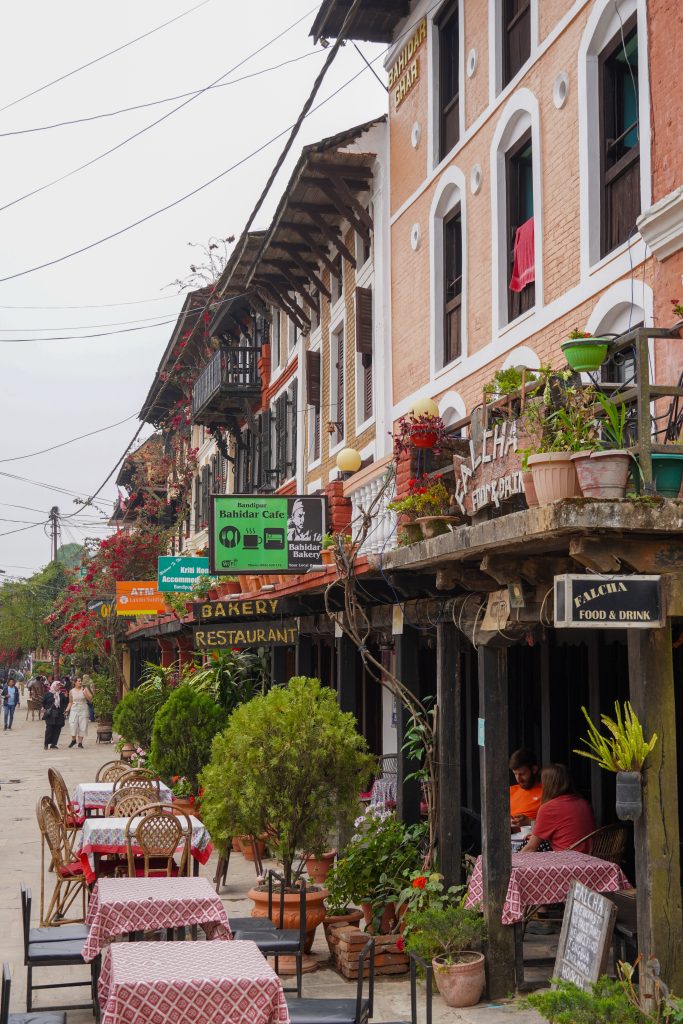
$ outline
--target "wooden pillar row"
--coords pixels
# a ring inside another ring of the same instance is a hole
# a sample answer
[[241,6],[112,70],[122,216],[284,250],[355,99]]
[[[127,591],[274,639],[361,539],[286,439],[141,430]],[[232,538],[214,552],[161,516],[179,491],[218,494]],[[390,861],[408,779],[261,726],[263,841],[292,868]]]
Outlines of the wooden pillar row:
[[[403,704],[399,700],[399,713],[397,727],[398,773],[397,788],[397,811],[399,819],[408,823],[416,823],[420,821],[420,812],[421,790],[419,780],[407,777],[415,772],[419,765],[409,758],[403,750],[410,717]],[[397,636],[395,641],[396,657],[396,676],[416,696],[420,695],[418,663],[418,638],[415,630],[405,625],[403,633]]]
[[438,843],[439,865],[446,887],[462,882],[461,750],[461,713],[462,691],[461,652],[461,634],[452,622],[444,622],[437,625],[437,752],[438,774],[438,814],[439,826]]
[[299,635],[295,650],[295,675],[311,677],[313,666],[313,648],[312,637],[305,635]]

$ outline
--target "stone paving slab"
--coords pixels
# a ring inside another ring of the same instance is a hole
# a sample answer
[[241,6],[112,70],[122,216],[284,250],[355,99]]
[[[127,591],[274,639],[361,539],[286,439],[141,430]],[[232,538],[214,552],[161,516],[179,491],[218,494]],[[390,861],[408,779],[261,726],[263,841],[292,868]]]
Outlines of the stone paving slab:
[[[43,746],[43,724],[26,718],[26,707],[19,707],[11,731],[0,730],[0,951],[0,961],[9,961],[12,974],[12,1012],[25,1009],[25,975],[20,908],[19,885],[22,880],[32,887],[34,898],[33,925],[38,923],[41,848],[34,808],[39,797],[49,792],[46,769],[52,765],[62,773],[70,790],[80,781],[92,780],[101,764],[116,756],[113,744],[96,745],[94,731],[86,738],[84,750],[68,749],[69,734],[63,730],[58,751],[44,751]],[[518,1001],[483,1004],[465,1011],[447,1008],[437,993],[434,999],[434,1024],[536,1024],[542,1019],[532,1011],[521,1009]],[[304,976],[304,996],[349,997],[355,993],[355,983],[347,981],[329,967],[328,952],[323,933],[319,927],[313,951],[320,964],[318,971]],[[410,991],[407,977],[377,978],[373,1024],[385,1021],[410,1021]],[[254,867],[237,854],[232,854],[227,885],[221,894],[228,915],[249,915],[252,904],[244,895],[254,883]],[[36,1000],[38,1006],[47,1008],[60,1002],[60,998],[79,999],[87,990],[75,989],[40,993]],[[48,982],[61,973],[61,980],[75,980],[87,976],[86,968],[57,972],[52,967],[34,971],[35,980]],[[68,1024],[87,1024],[94,1019],[89,1011],[68,1011]],[[214,853],[208,864],[200,867],[200,873],[211,879],[217,859]],[[46,872],[46,894],[51,893],[52,875]],[[422,1002],[418,1020],[424,1020],[424,1006]]]

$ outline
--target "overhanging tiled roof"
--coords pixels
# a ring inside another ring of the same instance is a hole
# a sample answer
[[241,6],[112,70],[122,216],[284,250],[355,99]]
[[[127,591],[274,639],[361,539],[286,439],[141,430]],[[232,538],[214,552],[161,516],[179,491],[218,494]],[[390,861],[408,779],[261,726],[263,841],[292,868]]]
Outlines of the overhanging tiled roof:
[[[375,42],[392,43],[396,26],[410,13],[410,0],[364,0],[356,13],[353,23],[346,34],[346,38]],[[332,39],[337,38],[351,6],[352,0],[324,0],[318,12],[310,33],[316,42],[322,38]]]

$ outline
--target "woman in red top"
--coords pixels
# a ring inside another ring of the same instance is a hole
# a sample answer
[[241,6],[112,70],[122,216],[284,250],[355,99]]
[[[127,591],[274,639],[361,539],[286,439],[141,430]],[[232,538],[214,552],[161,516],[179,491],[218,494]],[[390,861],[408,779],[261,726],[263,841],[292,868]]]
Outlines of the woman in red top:
[[[561,764],[551,764],[543,769],[541,777],[543,792],[541,803],[534,825],[533,832],[528,842],[521,852],[537,852],[542,841],[546,839],[550,844],[553,852],[568,850],[595,830],[595,821],[590,804],[576,793],[570,774],[566,766]],[[590,854],[592,843],[588,841],[575,847],[575,851]]]

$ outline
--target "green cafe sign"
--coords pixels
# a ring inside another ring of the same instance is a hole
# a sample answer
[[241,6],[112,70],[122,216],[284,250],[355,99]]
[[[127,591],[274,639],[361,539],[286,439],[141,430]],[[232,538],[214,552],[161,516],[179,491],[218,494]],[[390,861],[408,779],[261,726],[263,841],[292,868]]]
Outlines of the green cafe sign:
[[179,593],[191,591],[193,583],[201,576],[209,574],[209,559],[200,557],[160,556],[158,560],[158,591],[163,592],[174,592]]
[[321,564],[322,537],[325,531],[325,499],[321,497],[256,495],[222,495],[212,497],[209,538],[211,573],[218,574],[302,573]]

